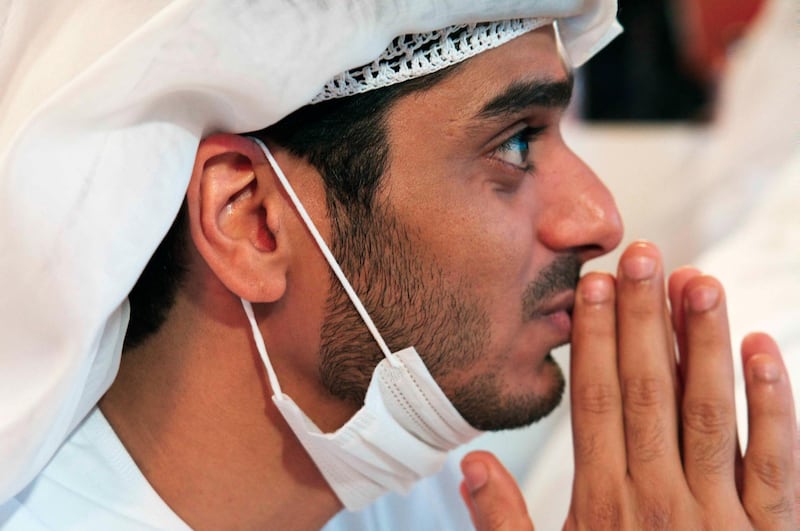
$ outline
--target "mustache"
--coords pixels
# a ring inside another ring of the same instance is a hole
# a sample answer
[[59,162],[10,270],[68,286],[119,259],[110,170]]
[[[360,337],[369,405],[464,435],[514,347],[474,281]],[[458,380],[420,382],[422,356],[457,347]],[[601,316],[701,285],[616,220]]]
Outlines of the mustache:
[[540,316],[539,308],[541,304],[560,292],[576,289],[580,276],[581,261],[573,254],[559,256],[538,274],[536,278],[524,289],[522,307],[523,321],[529,321]]

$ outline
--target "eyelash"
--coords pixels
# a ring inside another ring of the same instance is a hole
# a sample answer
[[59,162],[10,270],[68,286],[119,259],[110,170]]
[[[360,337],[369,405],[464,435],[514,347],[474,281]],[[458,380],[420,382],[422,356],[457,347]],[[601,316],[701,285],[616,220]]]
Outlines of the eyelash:
[[533,169],[533,164],[529,161],[531,148],[530,145],[544,131],[545,127],[534,127],[528,126],[516,133],[496,148],[495,154],[500,154],[510,152],[518,149],[524,152],[523,160],[525,164],[519,164],[505,160],[501,157],[496,157],[500,160],[517,168],[522,171],[529,172]]

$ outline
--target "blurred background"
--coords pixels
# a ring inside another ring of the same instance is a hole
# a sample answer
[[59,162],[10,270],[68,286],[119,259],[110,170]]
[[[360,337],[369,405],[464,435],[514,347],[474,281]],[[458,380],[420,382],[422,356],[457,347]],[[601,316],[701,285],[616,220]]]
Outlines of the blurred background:
[[[798,139],[798,5],[794,0],[619,0],[619,19],[626,31],[577,72],[576,102],[564,127],[564,134],[573,149],[589,163],[615,194],[626,225],[626,243],[643,237],[660,244],[669,270],[696,260],[703,251],[738,225],[773,175],[796,150]],[[597,262],[594,266],[614,270],[619,252]]]
[[[798,44],[799,1],[792,0],[619,0],[619,18],[626,31],[576,73],[576,96],[562,127],[567,143],[590,164],[614,194],[625,223],[625,240],[615,253],[588,263],[583,270],[615,270],[619,255],[627,244],[642,238],[656,242],[662,250],[667,271],[690,263],[721,279],[726,289],[734,350],[747,331],[765,330],[779,341],[794,385],[796,410],[800,411],[800,122],[800,68]],[[543,421],[527,429],[484,435],[466,449],[485,448],[497,453],[520,482],[537,530],[561,529],[569,504],[573,472],[569,401],[566,395],[563,405]],[[743,448],[747,439],[743,378],[735,350],[737,413]],[[566,373],[570,362],[566,346],[553,353]]]
[[734,0],[723,2],[716,0],[620,0],[618,18],[626,31],[580,71],[583,87],[580,114],[586,121],[627,122],[702,122],[712,118],[714,97],[728,57],[765,4],[764,0]]

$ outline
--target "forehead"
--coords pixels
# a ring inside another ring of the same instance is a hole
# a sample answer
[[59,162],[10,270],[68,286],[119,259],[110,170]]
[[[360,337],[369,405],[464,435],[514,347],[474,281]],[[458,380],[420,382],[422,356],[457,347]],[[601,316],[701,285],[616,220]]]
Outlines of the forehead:
[[427,90],[413,93],[399,102],[401,107],[406,107],[400,115],[408,115],[409,107],[432,107],[449,115],[450,119],[473,118],[490,102],[514,84],[530,82],[559,82],[568,80],[568,73],[558,49],[553,26],[546,26],[527,33],[499,47],[483,52],[461,64],[453,73]]

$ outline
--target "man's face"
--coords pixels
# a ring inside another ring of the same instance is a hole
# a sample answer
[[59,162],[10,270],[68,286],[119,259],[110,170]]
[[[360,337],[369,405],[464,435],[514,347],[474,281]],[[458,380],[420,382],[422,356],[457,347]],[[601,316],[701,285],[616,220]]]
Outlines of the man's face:
[[[387,116],[390,162],[377,193],[375,212],[367,227],[334,226],[333,247],[345,271],[392,351],[414,345],[438,383],[467,421],[479,429],[502,429],[528,425],[557,406],[563,390],[563,375],[548,353],[569,340],[572,300],[581,262],[614,249],[621,239],[621,223],[612,199],[598,179],[563,143],[558,126],[571,86],[557,50],[551,28],[530,33],[475,57],[433,88],[399,99]],[[334,282],[322,331],[322,380],[335,395],[361,400],[381,353],[341,289]]]

